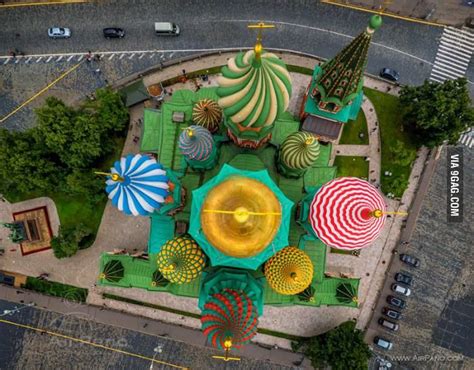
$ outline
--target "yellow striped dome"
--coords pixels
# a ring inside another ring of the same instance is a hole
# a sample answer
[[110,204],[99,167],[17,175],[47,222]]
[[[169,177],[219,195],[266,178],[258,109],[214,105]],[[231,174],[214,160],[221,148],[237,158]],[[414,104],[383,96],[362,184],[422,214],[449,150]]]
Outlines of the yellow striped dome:
[[292,295],[297,294],[305,290],[311,283],[313,275],[313,266],[309,256],[298,248],[289,246],[283,249],[277,253],[265,263],[264,273],[271,288],[277,292],[284,295]]

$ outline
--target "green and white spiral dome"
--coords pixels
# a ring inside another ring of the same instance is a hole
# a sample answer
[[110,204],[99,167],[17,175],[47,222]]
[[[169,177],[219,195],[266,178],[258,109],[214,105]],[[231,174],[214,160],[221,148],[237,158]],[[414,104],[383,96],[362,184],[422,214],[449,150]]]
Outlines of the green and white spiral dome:
[[290,177],[296,177],[300,176],[310,167],[314,164],[319,156],[320,149],[319,144],[315,137],[311,134],[306,132],[297,132],[288,136],[281,145],[279,153],[279,168],[282,173]]

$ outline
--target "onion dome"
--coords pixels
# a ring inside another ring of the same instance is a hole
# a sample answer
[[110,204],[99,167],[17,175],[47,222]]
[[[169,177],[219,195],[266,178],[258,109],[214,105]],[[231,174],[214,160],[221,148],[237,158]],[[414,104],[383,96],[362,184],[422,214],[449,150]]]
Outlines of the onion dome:
[[120,281],[124,276],[124,267],[121,261],[117,260],[112,260],[108,262],[107,262],[104,267],[102,272],[99,276],[100,279],[104,279],[110,282],[114,282],[116,283]]
[[379,235],[383,227],[386,217],[384,213],[386,206],[382,194],[369,182],[353,177],[343,177],[332,180],[321,187],[315,195],[310,206],[309,219],[313,230],[321,241],[333,248],[349,250],[358,249],[369,246]]
[[173,283],[181,284],[184,283],[188,283],[198,277],[205,266],[205,256],[202,250],[192,238],[180,236],[166,242],[162,247],[160,252],[157,256],[157,262],[159,271],[163,274],[164,278]]
[[257,332],[258,317],[256,308],[252,301],[245,293],[230,289],[225,289],[220,293],[214,294],[205,305],[202,314],[201,320],[203,333],[208,337],[208,342],[212,344],[215,348],[222,350],[230,350],[231,347],[239,347],[250,342]]
[[105,173],[108,177],[106,183],[106,191],[114,206],[128,215],[146,215],[161,207],[165,202],[168,195],[169,181],[163,166],[154,159],[144,155],[136,154],[138,155],[129,155],[126,157],[122,157],[120,161],[116,161],[113,167],[110,174]]
[[204,161],[208,159],[211,155],[215,146],[212,135],[206,128],[196,125],[192,125],[185,129],[180,135],[178,144],[180,149],[182,153],[187,159],[191,160],[200,161]]
[[353,303],[353,302],[357,303],[358,301],[357,292],[355,288],[349,283],[341,283],[337,286],[336,291],[336,299],[341,303]]
[[219,125],[222,120],[222,110],[217,103],[213,100],[205,98],[200,100],[194,105],[192,113],[192,119],[195,124],[203,127],[207,129],[212,133],[214,133],[219,130]]
[[282,210],[279,200],[269,187],[258,180],[242,176],[233,176],[211,189],[207,195],[202,206],[201,219],[202,232],[213,247],[226,255],[238,258],[245,258],[255,256],[264,250],[275,237],[281,224],[282,216]]
[[222,68],[222,75],[218,79],[219,87],[216,92],[220,97],[218,103],[224,109],[224,113],[230,122],[226,122],[237,136],[241,131],[257,131],[263,127],[271,126],[279,115],[285,111],[289,104],[291,93],[291,78],[285,64],[274,54],[263,51],[248,50],[250,51],[239,53],[236,57],[229,59],[227,66]]
[[315,137],[311,134],[306,132],[301,131],[289,135],[282,144],[280,150],[280,159],[287,168],[294,169],[305,169],[311,167],[315,162],[319,156],[319,150],[320,152],[319,144]]
[[271,288],[277,292],[284,295],[292,295],[297,294],[303,291],[311,284],[313,276],[313,266],[309,256],[298,248],[289,246],[283,249],[276,254],[265,263],[264,273]]

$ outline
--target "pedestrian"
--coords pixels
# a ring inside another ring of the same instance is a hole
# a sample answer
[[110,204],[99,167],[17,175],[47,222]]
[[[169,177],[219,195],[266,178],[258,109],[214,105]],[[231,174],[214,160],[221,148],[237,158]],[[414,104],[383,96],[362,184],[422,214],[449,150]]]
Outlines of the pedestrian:
[[100,68],[97,68],[95,71],[95,73],[99,74],[101,72]]
[[183,76],[186,77],[186,71],[184,68],[182,71]]

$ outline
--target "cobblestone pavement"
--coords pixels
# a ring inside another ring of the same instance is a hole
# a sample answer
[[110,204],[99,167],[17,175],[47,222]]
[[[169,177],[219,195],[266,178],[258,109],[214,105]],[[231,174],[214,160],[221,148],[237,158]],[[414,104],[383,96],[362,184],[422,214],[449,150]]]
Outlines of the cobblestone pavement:
[[474,306],[473,259],[473,185],[474,164],[472,149],[464,149],[464,222],[460,224],[446,222],[447,190],[447,170],[446,149],[442,152],[409,245],[405,247],[399,246],[399,250],[418,257],[421,261],[420,268],[414,269],[398,262],[388,275],[389,280],[400,269],[413,275],[414,279],[412,294],[407,300],[407,307],[404,311],[399,330],[395,335],[380,328],[373,334],[382,335],[394,342],[394,347],[390,352],[376,351],[379,355],[383,355],[400,365],[420,369],[470,369],[474,368],[472,318]]
[[[273,1],[248,2],[243,0],[233,1],[231,9],[223,1],[209,0],[204,2],[187,0],[183,2],[138,0],[130,1],[117,0],[63,6],[5,9],[0,15],[1,30],[0,35],[0,70],[0,117],[5,115],[74,64],[90,50],[103,56],[99,66],[85,64],[59,83],[47,93],[63,96],[68,101],[79,99],[107,82],[112,83],[124,77],[167,60],[205,51],[233,47],[251,47],[255,40],[255,33],[245,28],[248,23],[263,20],[277,23],[277,29],[266,32],[264,39],[264,47],[294,50],[329,59],[367,26],[368,14],[323,4],[308,0],[288,1],[278,1],[277,7]],[[401,73],[402,83],[418,84],[429,76],[436,53],[437,38],[441,37],[442,29],[390,19],[385,19],[383,27],[376,33],[369,54],[368,73],[377,74],[381,67],[392,67]],[[34,125],[33,108],[43,100],[39,99],[5,122],[5,127],[12,129],[23,129]],[[157,20],[173,20],[181,25],[182,34],[175,38],[156,37],[153,33],[153,22]],[[45,30],[53,24],[71,27],[73,37],[67,40],[49,40]],[[121,26],[127,31],[126,38],[119,40],[105,40],[101,33],[102,28],[110,25]],[[8,57],[8,51],[16,48],[25,53],[25,57],[19,57],[14,60]],[[28,27],[24,29],[17,28],[23,19],[28,19]],[[467,77],[474,79],[474,69],[470,66]],[[51,19],[51,24],[45,25],[44,19]],[[92,71],[98,68],[102,71],[98,74]]]
[[[154,353],[154,348],[160,348],[160,352],[156,354],[156,360],[162,363],[154,363],[153,369],[246,369],[278,370],[291,368],[268,361],[252,360],[244,357],[238,362],[225,363],[211,358],[212,355],[223,355],[212,348],[205,348],[170,339],[164,336],[150,335],[127,329],[98,323],[92,320],[89,315],[80,311],[75,312],[73,306],[70,313],[62,314],[30,307],[26,308],[0,299],[0,313],[6,309],[11,310],[15,307],[21,307],[19,311],[11,315],[0,315],[0,328],[2,335],[0,339],[0,369],[91,369],[149,369]],[[21,327],[17,325],[24,325],[29,327]]]

